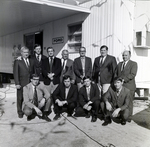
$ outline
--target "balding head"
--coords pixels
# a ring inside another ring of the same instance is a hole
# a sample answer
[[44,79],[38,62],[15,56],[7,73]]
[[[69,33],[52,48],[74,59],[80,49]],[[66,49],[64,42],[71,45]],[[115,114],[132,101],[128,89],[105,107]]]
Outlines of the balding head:
[[130,60],[131,54],[132,53],[128,50],[126,50],[122,53],[122,57],[124,61],[126,61]]

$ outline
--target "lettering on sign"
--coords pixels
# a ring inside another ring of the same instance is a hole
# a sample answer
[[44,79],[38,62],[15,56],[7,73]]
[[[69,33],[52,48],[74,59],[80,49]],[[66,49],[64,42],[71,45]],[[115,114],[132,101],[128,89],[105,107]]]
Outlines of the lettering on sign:
[[57,37],[52,39],[52,44],[59,44],[64,42],[64,37]]

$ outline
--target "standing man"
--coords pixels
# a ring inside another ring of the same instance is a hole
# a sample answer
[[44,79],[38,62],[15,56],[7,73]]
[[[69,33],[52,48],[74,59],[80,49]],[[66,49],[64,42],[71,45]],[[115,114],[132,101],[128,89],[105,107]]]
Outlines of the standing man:
[[21,48],[21,60],[15,60],[14,63],[13,72],[15,83],[17,90],[17,108],[18,116],[19,118],[23,118],[23,114],[24,114],[22,110],[23,94],[23,87],[27,85],[30,82],[31,76],[34,72],[34,61],[27,57],[29,57],[29,49],[25,46]]
[[61,60],[59,58],[55,57],[54,58],[54,54],[55,50],[51,47],[49,47],[47,48],[48,58],[44,59],[42,63],[42,68],[44,83],[46,85],[47,89],[50,93],[51,95],[53,92],[56,88],[60,82],[61,66]]
[[49,122],[52,120],[47,116],[49,115],[51,111],[50,106],[50,95],[46,88],[44,84],[39,82],[39,76],[35,74],[33,74],[32,77],[31,82],[25,86],[23,88],[23,95],[24,99],[23,104],[23,111],[26,116],[27,116],[27,120],[29,121],[37,116]]
[[95,59],[93,67],[93,80],[100,85],[101,85],[102,89],[102,94],[106,93],[108,89],[111,84],[113,79],[113,75],[116,67],[117,65],[117,63],[115,57],[108,55],[108,47],[104,45],[102,47],[101,45],[100,52],[101,56],[100,56],[96,58]]
[[63,81],[63,77],[66,75],[69,75],[71,78],[71,83],[73,83],[74,85],[75,81],[75,77],[73,65],[73,61],[72,60],[68,58],[69,52],[68,54],[68,50],[63,50],[62,53],[62,57],[61,61],[62,65],[62,69],[60,79],[61,83]]
[[92,113],[92,117],[91,122],[95,122],[97,120],[97,116],[100,108],[100,103],[99,90],[97,85],[96,84],[92,84],[91,81],[90,77],[85,77],[83,78],[84,82],[84,86],[80,88],[79,93],[79,104],[84,112],[85,112],[86,116],[86,118],[89,118]]
[[105,122],[101,125],[105,126],[111,123],[111,119],[117,118],[120,119],[122,125],[125,125],[130,113],[130,105],[129,107],[130,99],[130,90],[123,86],[122,87],[123,83],[123,79],[121,78],[116,78],[114,81],[114,87],[109,87],[108,91],[104,94],[104,102],[101,103],[101,106],[103,111],[105,115]]
[[43,60],[47,58],[47,57],[41,54],[42,49],[41,51],[41,45],[37,44],[35,44],[34,49],[35,54],[31,57],[34,61],[35,68],[35,72],[38,76],[39,74],[40,80],[41,81],[43,81],[42,68],[42,64]]
[[63,83],[60,83],[60,84],[56,89],[53,94],[54,106],[54,111],[56,114],[54,118],[54,120],[58,120],[56,119],[60,118],[60,114],[62,113],[63,109],[67,109],[66,110],[68,114],[68,116],[72,116],[74,110],[77,105],[78,90],[76,85],[71,84],[71,80],[70,76],[66,75],[63,78]]
[[135,81],[135,77],[137,73],[137,63],[131,60],[130,61],[131,56],[131,52],[126,50],[125,50],[122,55],[123,59],[123,62],[121,62],[117,65],[115,73],[116,78],[117,77],[121,77],[124,81],[124,82],[123,86],[129,89],[130,90],[131,98],[131,104],[130,102],[131,107],[130,116],[128,121],[131,122],[131,119],[133,111],[133,103],[136,87]]
[[78,91],[83,85],[83,78],[86,76],[91,77],[92,75],[92,63],[91,58],[85,56],[86,52],[86,48],[85,47],[81,47],[79,50],[80,57],[76,58],[74,61],[74,72],[76,76],[76,80],[78,88]]

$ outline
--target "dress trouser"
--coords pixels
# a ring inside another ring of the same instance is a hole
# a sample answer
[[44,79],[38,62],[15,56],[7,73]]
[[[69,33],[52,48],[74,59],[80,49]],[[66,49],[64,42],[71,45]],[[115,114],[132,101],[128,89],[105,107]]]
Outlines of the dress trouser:
[[61,107],[60,105],[59,107],[57,103],[54,103],[54,112],[57,114],[61,114],[63,112],[67,112],[68,114],[72,114],[77,105],[76,102],[73,102],[66,104]]
[[[51,109],[50,105],[51,101],[49,98],[45,103],[41,109],[41,110],[43,113],[44,114],[49,115],[51,113]],[[26,105],[25,105],[23,109],[24,114],[27,116],[29,116],[33,114],[34,113],[35,115],[35,110],[30,108]]]
[[[114,111],[115,110],[118,108],[114,108],[113,111],[110,111],[106,110],[106,106],[104,102],[101,102],[101,107],[105,117],[105,121],[107,121],[107,119],[111,118],[111,119],[115,118],[112,116],[112,114]],[[126,121],[128,120],[130,113],[130,109],[128,108],[124,110],[119,112],[119,116],[118,117]]]
[[21,89],[17,89],[17,111],[18,115],[23,115],[24,114],[22,110],[23,96],[23,87],[19,88]]
[[130,110],[129,119],[131,119],[133,112],[133,103],[135,92],[136,91],[130,91],[131,98],[130,105],[129,104]]

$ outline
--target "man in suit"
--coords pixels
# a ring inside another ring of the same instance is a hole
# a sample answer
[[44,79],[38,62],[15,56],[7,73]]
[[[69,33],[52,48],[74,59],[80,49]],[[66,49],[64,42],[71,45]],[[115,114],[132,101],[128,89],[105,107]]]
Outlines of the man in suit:
[[97,116],[100,109],[100,103],[99,90],[97,85],[92,83],[91,82],[90,76],[89,78],[88,76],[83,78],[84,82],[84,86],[80,88],[79,93],[79,104],[82,109],[85,113],[86,114],[86,118],[89,118],[92,113],[92,117],[91,122],[95,122],[97,120]]
[[43,60],[47,58],[47,57],[41,54],[42,49],[41,51],[41,45],[37,44],[35,44],[34,49],[35,54],[32,56],[31,57],[34,61],[35,68],[35,72],[38,76],[39,74],[40,80],[41,81],[43,81],[42,68],[42,64]]
[[48,58],[47,58],[42,61],[42,65],[43,79],[45,86],[46,84],[47,89],[50,93],[51,95],[53,92],[56,88],[60,82],[61,68],[61,60],[59,58],[55,57],[54,58],[54,54],[55,50],[51,47],[49,47],[47,48]]
[[24,99],[23,104],[23,111],[26,116],[27,116],[27,120],[29,121],[37,116],[39,116],[39,118],[41,118],[49,122],[52,120],[47,116],[50,114],[51,110],[50,109],[50,95],[46,88],[44,84],[39,82],[39,76],[35,74],[33,74],[32,77],[31,82],[25,86],[23,88],[23,95]]
[[109,87],[108,91],[104,94],[104,102],[101,103],[101,106],[103,111],[105,115],[105,122],[101,125],[105,126],[111,123],[111,119],[118,118],[116,119],[120,119],[122,125],[125,125],[130,113],[130,104],[129,106],[130,100],[130,90],[123,86],[122,87],[123,83],[123,79],[121,78],[116,78],[114,81],[114,87]]
[[66,75],[63,78],[63,83],[60,83],[59,85],[53,93],[54,107],[54,111],[56,114],[54,118],[54,120],[58,120],[56,119],[60,118],[60,115],[64,109],[65,112],[65,108],[68,114],[68,116],[72,116],[74,110],[77,105],[78,90],[76,85],[74,85],[71,83],[71,79],[70,76]]
[[15,60],[14,62],[13,71],[14,79],[17,90],[17,107],[18,117],[21,118],[23,117],[22,107],[23,97],[23,87],[29,83],[30,81],[31,76],[34,72],[34,64],[33,60],[29,58],[29,49],[26,47],[22,47],[21,50],[21,60]]
[[101,46],[100,50],[101,56],[100,56],[96,58],[95,59],[93,67],[93,80],[101,86],[102,90],[102,94],[106,93],[111,83],[112,83],[113,77],[114,72],[117,65],[117,63],[115,57],[108,55],[108,47],[104,45],[102,46]]
[[72,60],[68,58],[69,52],[68,54],[68,50],[63,50],[62,53],[62,57],[61,61],[62,65],[62,69],[60,78],[60,82],[62,82],[62,80],[65,75],[69,75],[71,78],[71,83],[73,83],[74,85],[75,81],[75,77],[73,65],[73,61]]
[[115,71],[115,77],[121,77],[124,81],[124,82],[123,86],[129,89],[130,90],[131,98],[131,107],[130,116],[128,121],[130,122],[131,120],[132,115],[133,111],[133,103],[136,87],[135,81],[135,77],[137,73],[137,63],[131,60],[130,61],[131,56],[131,52],[127,50],[125,50],[122,55],[123,59],[123,61],[118,64]]
[[87,76],[91,77],[92,75],[92,63],[91,58],[85,56],[86,52],[86,48],[85,47],[81,47],[79,50],[80,57],[76,58],[74,61],[74,72],[76,76],[76,80],[78,88],[79,90],[83,85],[83,79],[86,75]]

